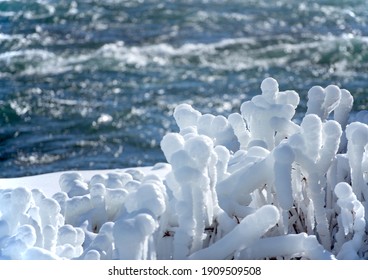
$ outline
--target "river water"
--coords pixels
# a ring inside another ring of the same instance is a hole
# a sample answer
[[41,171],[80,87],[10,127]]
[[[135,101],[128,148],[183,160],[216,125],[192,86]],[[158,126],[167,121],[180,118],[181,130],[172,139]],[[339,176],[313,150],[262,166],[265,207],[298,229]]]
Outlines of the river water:
[[177,130],[171,113],[177,104],[188,102],[203,113],[225,114],[238,111],[241,103],[260,93],[259,84],[265,77],[272,76],[279,81],[281,90],[294,89],[300,94],[302,101],[298,109],[298,115],[305,111],[307,90],[314,85],[336,84],[349,90],[355,97],[354,111],[367,109],[368,93],[368,1],[348,0],[301,1],[291,0],[268,1],[212,0],[103,0],[59,0],[8,0],[0,2],[0,177],[15,177],[63,170],[116,168],[151,165],[165,160],[159,145],[163,134]]

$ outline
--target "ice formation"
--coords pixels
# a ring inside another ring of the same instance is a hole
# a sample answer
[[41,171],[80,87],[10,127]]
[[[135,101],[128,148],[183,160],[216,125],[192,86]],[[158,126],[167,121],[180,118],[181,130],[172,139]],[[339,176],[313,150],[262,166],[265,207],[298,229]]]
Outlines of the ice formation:
[[67,172],[59,178],[60,191],[47,198],[40,190],[21,187],[13,189],[0,189],[0,259],[364,259],[368,258],[367,224],[368,190],[368,114],[365,110],[350,117],[354,97],[347,91],[333,85],[323,88],[317,85],[308,91],[307,113],[296,123],[293,118],[300,100],[297,92],[291,90],[280,91],[276,79],[268,78],[261,83],[261,94],[242,104],[239,113],[235,112],[227,117],[201,113],[188,104],[178,105],[173,113],[180,132],[167,134],[161,141],[161,147],[170,168],[164,178],[154,174],[146,175],[135,169],[98,174],[86,181],[79,173]]

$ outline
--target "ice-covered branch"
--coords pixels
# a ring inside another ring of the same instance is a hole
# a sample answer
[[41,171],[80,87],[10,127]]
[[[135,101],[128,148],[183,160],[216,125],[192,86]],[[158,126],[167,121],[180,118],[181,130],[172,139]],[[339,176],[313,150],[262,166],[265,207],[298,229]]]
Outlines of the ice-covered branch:
[[270,205],[266,205],[256,211],[255,213],[248,216],[242,220],[240,224],[236,226],[233,230],[217,242],[206,248],[196,252],[189,256],[189,259],[226,259],[237,251],[241,250],[251,245],[279,221],[279,213],[276,207]]
[[240,252],[237,258],[240,259],[264,259],[281,257],[289,259],[299,257],[316,260],[330,260],[335,259],[334,255],[325,250],[322,245],[320,245],[315,235],[309,236],[305,233],[300,233],[298,234],[291,234],[278,236],[259,239],[259,240],[255,242],[249,247]]
[[[365,210],[363,206],[352,191],[351,186],[344,182],[338,183],[335,188],[335,193],[338,199],[337,204],[340,208],[340,212],[338,215],[339,230],[336,235],[336,248],[339,252],[336,258],[347,259],[357,259],[361,258],[361,250],[365,236],[365,229],[366,225],[365,216]],[[347,237],[350,234],[354,236],[351,239]]]
[[[172,190],[175,200],[175,208],[177,212],[179,227],[175,230],[174,241],[174,258],[184,259],[191,253],[203,248],[203,242],[206,237],[205,232],[206,227],[212,226],[215,218],[221,216],[221,210],[218,205],[216,191],[214,188],[217,180],[217,176],[224,177],[224,168],[223,164],[227,164],[227,153],[219,146],[215,151],[213,142],[208,136],[193,134],[188,135],[170,134],[164,137],[162,141],[161,146],[169,162],[172,166],[172,173],[168,176],[167,181],[168,187]],[[215,166],[218,162],[218,174]]]
[[295,113],[295,109],[299,102],[299,95],[294,91],[279,92],[279,86],[276,80],[272,78],[266,78],[261,85],[262,95],[258,95],[252,98],[252,100],[244,102],[241,106],[241,112],[247,124],[247,128],[249,129],[250,141],[259,140],[264,142],[265,148],[271,150],[284,138],[297,131],[297,126],[290,121]]
[[368,199],[368,192],[367,183],[364,179],[363,167],[362,165],[363,161],[366,161],[368,146],[367,148],[368,140],[368,127],[366,124],[355,122],[348,126],[346,130],[346,134],[348,141],[347,155],[348,155],[351,172],[352,187],[355,194],[360,201]]

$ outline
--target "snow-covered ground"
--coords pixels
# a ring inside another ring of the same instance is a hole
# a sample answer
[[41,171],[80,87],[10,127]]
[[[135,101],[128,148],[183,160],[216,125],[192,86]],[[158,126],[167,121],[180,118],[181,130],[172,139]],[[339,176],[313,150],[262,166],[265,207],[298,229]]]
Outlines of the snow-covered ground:
[[274,259],[367,259],[367,220],[366,215],[368,192],[368,113],[362,110],[352,119],[349,114],[353,104],[353,97],[348,91],[332,85],[325,88],[315,86],[308,93],[308,110],[299,125],[293,119],[300,96],[293,90],[280,91],[276,80],[267,77],[261,84],[261,94],[242,104],[240,113],[234,113],[227,117],[202,114],[186,103],[175,108],[174,117],[181,132],[167,134],[160,143],[168,164],[158,164],[153,167],[122,170],[67,172],[48,174],[24,178],[0,179],[0,259]]
[[60,191],[59,180],[61,175],[71,173],[77,173],[81,175],[85,181],[89,181],[93,176],[98,175],[107,175],[110,173],[127,172],[137,172],[145,176],[153,173],[158,176],[163,180],[168,172],[171,170],[170,165],[163,163],[159,163],[154,166],[150,167],[137,167],[125,169],[89,170],[85,170],[65,172],[57,172],[25,177],[13,178],[0,178],[0,189],[11,189],[19,187],[23,187],[27,188],[31,190],[36,188],[43,192],[45,196],[50,197],[56,193]]

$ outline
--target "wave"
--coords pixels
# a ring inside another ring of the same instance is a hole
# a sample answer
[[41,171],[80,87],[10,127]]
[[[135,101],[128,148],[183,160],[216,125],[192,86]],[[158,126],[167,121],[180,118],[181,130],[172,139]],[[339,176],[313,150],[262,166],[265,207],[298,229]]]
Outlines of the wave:
[[67,49],[60,53],[42,49],[30,49],[0,53],[0,68],[3,74],[9,73],[23,76],[57,74],[73,71],[77,72],[86,71],[123,71],[130,68],[141,69],[155,67],[155,71],[161,71],[158,67],[167,67],[171,68],[187,66],[191,67],[208,68],[223,71],[241,71],[260,68],[265,69],[272,67],[296,68],[321,67],[328,67],[334,71],[336,75],[346,75],[364,69],[368,62],[368,37],[358,37],[347,34],[342,36],[323,36],[302,42],[296,42],[290,37],[272,38],[257,42],[254,38],[240,38],[226,39],[211,43],[187,43],[177,47],[167,43],[138,46],[129,46],[121,41],[104,45],[96,50],[83,51],[76,53]]
[[24,18],[30,20],[39,19],[43,19],[52,16],[55,12],[55,7],[46,1],[29,1],[25,0],[21,1],[7,0],[2,0],[0,3],[0,17],[10,17],[20,19]]

